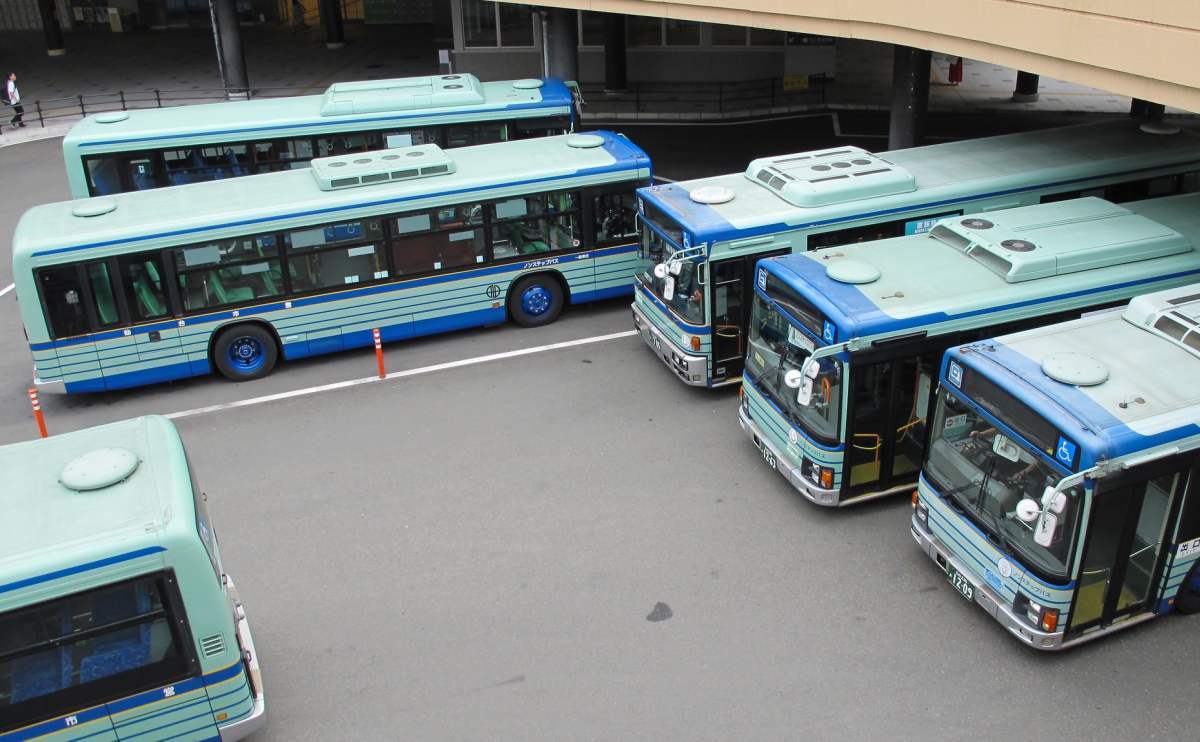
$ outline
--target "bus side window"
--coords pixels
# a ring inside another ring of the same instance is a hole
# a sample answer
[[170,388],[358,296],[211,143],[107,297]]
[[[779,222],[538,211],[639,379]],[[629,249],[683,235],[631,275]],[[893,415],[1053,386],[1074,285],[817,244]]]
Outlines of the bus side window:
[[85,269],[95,311],[97,323],[101,327],[107,327],[120,323],[120,318],[117,303],[107,262],[96,262],[87,264]]
[[593,198],[593,215],[595,240],[598,245],[637,238],[638,234],[636,217],[637,213],[635,198],[631,192],[600,194]]
[[274,234],[240,238],[170,250],[175,264],[180,296],[184,309],[188,311],[249,302],[254,300],[280,295],[282,291],[282,270]]
[[82,300],[82,288],[76,264],[43,269],[38,272],[38,283],[45,309],[45,313],[50,325],[49,330],[51,335],[56,338],[75,336],[85,333],[88,329],[88,323]]
[[1185,498],[1175,543],[1181,543],[1200,538],[1200,465],[1192,467],[1191,471],[1187,473],[1188,482],[1185,491]]
[[254,143],[255,170],[260,173],[280,171],[307,167],[314,155],[313,143],[311,139],[277,140]]
[[118,156],[101,156],[85,160],[90,190],[93,196],[102,196],[115,194],[123,191],[121,183],[118,161]]
[[162,277],[161,256],[156,253],[143,253],[145,254],[122,256],[119,260],[121,275],[125,290],[132,321],[136,322],[150,320],[166,316],[169,312],[169,303]]

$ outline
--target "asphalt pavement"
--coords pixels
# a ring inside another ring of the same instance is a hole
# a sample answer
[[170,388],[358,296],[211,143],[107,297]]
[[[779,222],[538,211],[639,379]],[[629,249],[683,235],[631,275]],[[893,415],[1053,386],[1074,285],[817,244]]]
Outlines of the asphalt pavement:
[[[983,611],[961,599],[911,540],[907,497],[831,512],[808,504],[767,466],[736,425],[737,392],[697,390],[681,386],[634,336],[614,338],[321,391],[313,389],[374,374],[373,353],[351,352],[286,365],[267,379],[239,385],[211,377],[119,393],[45,399],[52,433],[151,412],[187,413],[176,418],[209,499],[226,567],[238,580],[263,665],[270,718],[261,740],[406,739],[427,740],[1190,739],[1200,723],[1193,674],[1200,656],[1196,618],[1170,616],[1059,655],[1036,654],[1011,638]],[[628,303],[620,300],[573,309],[546,329],[485,328],[386,346],[388,371],[419,370],[454,361],[621,333],[631,328]],[[66,196],[57,141],[0,149],[4,245],[25,205]],[[30,360],[11,293],[0,300],[0,443],[35,434],[26,396]],[[699,166],[664,156],[657,169],[663,175]],[[0,289],[12,275],[5,247]]]

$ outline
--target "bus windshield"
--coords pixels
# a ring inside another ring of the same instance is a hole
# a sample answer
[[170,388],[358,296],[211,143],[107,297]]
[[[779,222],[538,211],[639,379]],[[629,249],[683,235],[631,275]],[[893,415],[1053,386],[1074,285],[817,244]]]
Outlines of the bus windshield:
[[1026,523],[1016,516],[1018,501],[1028,498],[1040,503],[1045,487],[1055,485],[1062,476],[1043,455],[1019,440],[1005,435],[993,424],[944,388],[940,394],[924,474],[938,491],[966,514],[994,541],[1019,558],[1038,573],[1057,581],[1069,580],[1069,562],[1074,546],[1082,497],[1077,487],[1067,490],[1065,508],[1057,516],[1059,525],[1048,548],[1034,541],[1034,523]]
[[704,324],[704,287],[700,280],[700,263],[693,260],[675,261],[665,278],[657,278],[654,272],[655,266],[662,263],[678,248],[651,229],[644,229],[638,256],[637,276],[639,281],[667,306],[687,322],[694,324]]
[[814,381],[812,399],[808,405],[799,404],[797,390],[786,385],[784,378],[789,370],[799,370],[816,345],[804,331],[790,322],[788,317],[770,302],[756,295],[753,304],[749,336],[749,347],[745,364],[746,376],[757,389],[771,400],[790,421],[815,440],[834,445],[839,438],[840,390],[840,362],[832,358],[820,358],[818,375]]

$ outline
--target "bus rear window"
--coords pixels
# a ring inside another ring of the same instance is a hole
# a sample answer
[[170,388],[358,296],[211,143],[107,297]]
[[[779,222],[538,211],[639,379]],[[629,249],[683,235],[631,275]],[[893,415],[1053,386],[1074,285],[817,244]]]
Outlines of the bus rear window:
[[174,581],[170,573],[162,573],[110,585],[0,614],[0,731],[127,696],[187,677],[190,661],[176,612],[171,608]]

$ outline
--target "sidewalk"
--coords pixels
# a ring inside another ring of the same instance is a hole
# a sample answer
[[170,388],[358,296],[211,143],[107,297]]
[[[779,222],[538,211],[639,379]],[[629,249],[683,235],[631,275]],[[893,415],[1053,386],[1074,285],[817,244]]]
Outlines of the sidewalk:
[[[78,118],[78,95],[85,94],[85,109],[123,107],[115,91],[142,91],[138,102],[126,92],[125,106],[155,105],[156,100],[193,103],[223,99],[211,32],[203,27],[122,34],[78,31],[67,36],[68,54],[53,59],[45,54],[40,33],[7,32],[0,36],[0,69],[17,71],[26,105],[26,128],[11,130],[4,110],[0,108],[0,145],[63,135]],[[588,86],[585,122],[733,120],[823,111],[852,110],[887,111],[891,100],[891,45],[845,38],[838,42],[837,79],[805,93],[784,93],[780,82],[761,81],[720,85],[646,85],[629,93],[606,95]],[[437,73],[437,54],[428,27],[346,25],[347,46],[332,51],[325,48],[319,29],[294,30],[274,25],[242,27],[250,85],[256,95],[318,93],[334,81],[399,77]],[[1059,114],[1126,115],[1131,99],[1067,82],[1042,77],[1038,102],[1012,102],[1016,70],[966,59],[963,83],[952,87],[945,80],[951,58],[935,53],[931,67],[930,111],[936,114]],[[44,107],[73,112],[73,117],[38,123],[35,104],[39,99]],[[1168,113],[1187,115],[1169,108]]]

